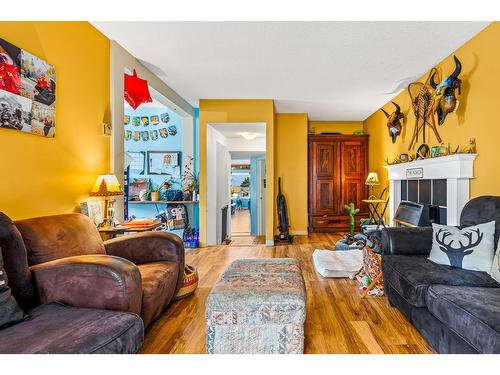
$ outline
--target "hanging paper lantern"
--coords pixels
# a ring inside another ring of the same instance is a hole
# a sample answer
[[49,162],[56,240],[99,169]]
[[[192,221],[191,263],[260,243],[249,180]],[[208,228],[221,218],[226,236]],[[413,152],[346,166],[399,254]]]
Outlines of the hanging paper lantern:
[[129,103],[134,110],[138,108],[140,104],[150,102],[152,102],[147,81],[138,77],[135,68],[132,75],[124,73],[124,97],[128,104]]

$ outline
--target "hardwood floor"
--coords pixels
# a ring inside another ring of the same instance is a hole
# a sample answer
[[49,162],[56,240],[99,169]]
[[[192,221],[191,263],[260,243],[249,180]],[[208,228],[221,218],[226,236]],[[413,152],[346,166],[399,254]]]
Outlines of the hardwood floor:
[[246,235],[250,235],[251,224],[250,220],[250,211],[247,209],[242,209],[240,210],[236,210],[234,214],[231,217],[231,236]]
[[333,249],[335,241],[340,237],[336,234],[319,233],[306,236],[296,236],[294,244],[269,247],[264,245],[238,246],[220,246],[186,251],[186,261],[198,268],[200,279],[199,286],[194,295],[174,303],[153,323],[146,333],[145,340],[141,353],[196,353],[200,354],[205,353],[205,301],[211,289],[227,266],[234,260],[241,258],[282,257],[292,257],[299,260],[307,289],[307,316],[305,324],[305,352],[322,354],[335,353],[345,354],[366,353],[434,353],[419,334],[395,308],[390,307],[386,297],[369,297],[365,299],[360,298],[357,282],[349,279],[324,279],[314,269],[311,256],[315,248]]
[[232,236],[231,238],[230,245],[231,247],[242,246],[246,246],[246,247],[254,245],[264,245],[265,243],[265,237],[263,236]]

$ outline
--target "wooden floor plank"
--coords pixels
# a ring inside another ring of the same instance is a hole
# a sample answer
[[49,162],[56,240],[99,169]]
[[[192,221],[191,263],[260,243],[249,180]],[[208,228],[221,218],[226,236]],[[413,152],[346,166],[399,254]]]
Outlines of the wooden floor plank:
[[251,244],[247,246],[242,240],[238,246],[220,246],[201,249],[190,249],[186,251],[186,261],[196,266],[200,277],[199,286],[194,295],[185,299],[174,303],[156,320],[146,332],[144,345],[140,353],[156,353],[201,354],[206,352],[205,341],[205,303],[210,291],[228,265],[234,260],[242,258],[291,257],[298,260],[302,269],[307,292],[307,316],[305,326],[305,352],[322,354],[389,353],[415,354],[420,353],[433,353],[433,351],[416,330],[402,315],[398,310],[390,306],[385,297],[369,297],[361,300],[357,282],[349,279],[325,279],[315,271],[312,261],[313,249],[333,249],[340,235],[333,233],[320,233],[295,237],[293,244],[279,244],[273,247],[267,247],[260,241],[248,240]]
[[363,321],[351,321],[350,323],[354,330],[357,335],[370,354],[383,354],[385,353],[382,349],[377,341],[374,336],[371,328],[368,323],[369,322]]

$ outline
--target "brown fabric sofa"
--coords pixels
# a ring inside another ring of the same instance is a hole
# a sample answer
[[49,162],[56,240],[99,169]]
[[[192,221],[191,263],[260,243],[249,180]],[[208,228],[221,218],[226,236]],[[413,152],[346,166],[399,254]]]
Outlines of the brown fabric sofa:
[[[143,318],[145,328],[169,305],[182,284],[184,265],[184,249],[182,240],[175,235],[158,231],[129,235],[103,242],[97,229],[88,217],[80,214],[67,214],[28,219],[16,221],[15,225],[21,234],[28,253],[28,262],[39,297],[39,303],[58,301],[67,305],[137,313]],[[26,293],[32,293],[27,285]]]

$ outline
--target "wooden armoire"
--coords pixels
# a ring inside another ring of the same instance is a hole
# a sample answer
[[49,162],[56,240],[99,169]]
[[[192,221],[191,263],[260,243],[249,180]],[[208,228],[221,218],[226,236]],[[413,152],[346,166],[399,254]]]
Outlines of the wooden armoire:
[[367,198],[368,188],[365,183],[368,172],[368,135],[309,135],[309,144],[309,232],[326,232],[345,231],[349,229],[349,215],[343,206],[352,202],[361,211],[356,216],[356,226],[359,227],[359,218],[368,217],[366,205],[361,201]]

